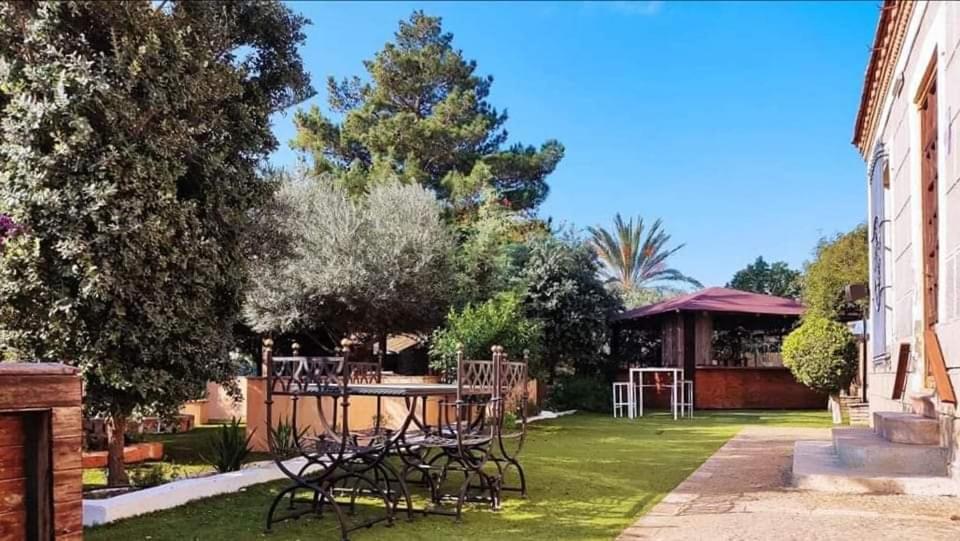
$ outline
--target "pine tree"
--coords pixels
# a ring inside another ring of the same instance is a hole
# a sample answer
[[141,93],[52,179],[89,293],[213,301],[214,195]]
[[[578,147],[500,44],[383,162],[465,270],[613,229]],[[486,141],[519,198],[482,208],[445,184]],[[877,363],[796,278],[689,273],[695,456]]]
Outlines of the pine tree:
[[543,201],[549,191],[545,178],[554,170],[564,153],[562,145],[551,139],[538,148],[516,144],[505,148],[507,114],[494,108],[487,100],[493,78],[476,75],[476,62],[465,60],[462,52],[453,47],[453,34],[443,32],[440,19],[417,11],[406,21],[401,22],[393,42],[388,43],[372,59],[364,62],[368,80],[355,77],[339,81],[328,79],[329,109],[343,119],[339,123],[324,115],[317,106],[294,115],[298,133],[291,145],[310,156],[316,173],[331,173],[352,192],[361,192],[378,179],[398,176],[408,182],[417,182],[435,191],[459,210],[476,209],[486,188],[492,185],[497,197],[514,210],[533,209]]

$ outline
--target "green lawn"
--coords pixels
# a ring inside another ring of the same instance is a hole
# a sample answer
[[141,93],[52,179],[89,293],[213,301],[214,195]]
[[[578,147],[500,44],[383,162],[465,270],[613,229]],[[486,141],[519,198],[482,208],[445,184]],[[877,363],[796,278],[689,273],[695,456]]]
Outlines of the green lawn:
[[[532,426],[523,457],[530,485],[530,498],[523,500],[508,492],[502,511],[495,513],[481,507],[469,508],[462,524],[455,524],[451,518],[438,516],[418,517],[411,523],[401,519],[392,529],[379,525],[350,534],[355,540],[466,538],[473,540],[531,539],[562,540],[611,539],[664,496],[746,424],[828,427],[831,421],[827,412],[746,412],[698,413],[696,419],[675,421],[665,413],[636,420],[612,419],[608,415],[580,414]],[[266,507],[283,483],[272,483],[249,488],[243,492],[211,499],[85,531],[86,540],[141,539],[161,540],[268,539],[280,541],[306,539],[338,539],[337,523],[327,513],[322,520],[309,517],[277,525],[269,535],[262,532]]]

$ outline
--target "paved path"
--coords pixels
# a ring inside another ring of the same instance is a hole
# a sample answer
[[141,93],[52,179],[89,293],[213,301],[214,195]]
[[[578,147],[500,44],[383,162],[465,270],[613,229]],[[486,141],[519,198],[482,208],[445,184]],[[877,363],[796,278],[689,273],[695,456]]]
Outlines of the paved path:
[[826,494],[793,490],[788,487],[794,440],[830,439],[828,429],[757,427],[746,427],[719,450],[648,513],[621,534],[617,541],[648,540],[845,540],[959,540],[960,536],[960,498]]

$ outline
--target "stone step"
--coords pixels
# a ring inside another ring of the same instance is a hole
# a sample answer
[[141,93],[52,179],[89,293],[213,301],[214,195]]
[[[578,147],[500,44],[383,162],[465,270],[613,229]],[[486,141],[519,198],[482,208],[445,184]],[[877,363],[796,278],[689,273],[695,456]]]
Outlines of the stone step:
[[940,445],[939,424],[937,420],[912,413],[890,412],[875,412],[873,415],[874,429],[879,435],[891,442],[898,443],[920,445]]
[[902,494],[922,496],[960,496],[960,482],[945,476],[897,475],[886,472],[861,468],[850,468],[840,461],[830,441],[796,441],[794,449],[792,479],[793,486],[801,489],[825,492],[855,494]]
[[938,416],[936,401],[932,394],[915,394],[910,396],[911,408],[913,413],[927,418],[936,419]]
[[924,475],[941,476],[947,474],[948,455],[947,450],[938,446],[896,443],[886,440],[867,428],[833,428],[833,445],[840,462],[848,468],[880,472],[893,475]]
[[848,417],[850,425],[865,426],[869,426],[870,416],[869,406],[865,404],[861,406],[851,407],[848,411]]

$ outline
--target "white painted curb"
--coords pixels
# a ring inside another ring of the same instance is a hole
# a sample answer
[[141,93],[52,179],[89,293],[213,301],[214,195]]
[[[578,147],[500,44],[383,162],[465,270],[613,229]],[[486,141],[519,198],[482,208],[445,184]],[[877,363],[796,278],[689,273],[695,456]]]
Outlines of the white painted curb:
[[579,410],[569,410],[558,412],[547,411],[545,410],[536,416],[527,419],[527,424],[539,421],[555,419],[559,417],[570,415],[575,413]]
[[[83,499],[83,526],[90,526],[108,523],[142,514],[179,506],[194,500],[238,491],[243,488],[253,485],[287,478],[273,462],[263,462],[239,471],[181,480],[104,499]],[[297,471],[306,463],[305,459],[297,458],[284,462],[289,469]]]

